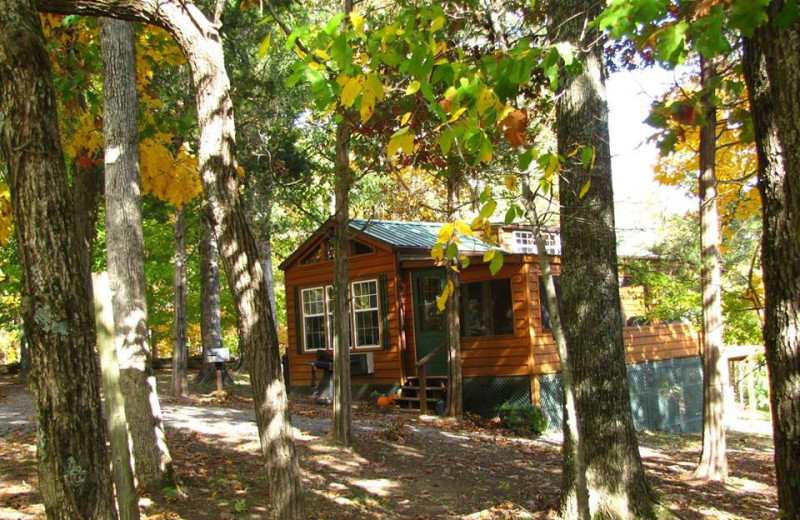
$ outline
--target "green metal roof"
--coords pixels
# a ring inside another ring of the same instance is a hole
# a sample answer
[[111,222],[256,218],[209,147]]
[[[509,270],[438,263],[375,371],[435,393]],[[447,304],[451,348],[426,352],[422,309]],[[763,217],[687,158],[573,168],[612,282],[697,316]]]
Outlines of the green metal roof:
[[[420,249],[430,250],[436,243],[439,231],[444,224],[440,223],[420,222],[407,222],[359,219],[353,219],[350,224],[350,228],[397,248]],[[491,244],[475,238],[459,235],[461,242],[458,247],[462,253],[482,253],[494,248]]]

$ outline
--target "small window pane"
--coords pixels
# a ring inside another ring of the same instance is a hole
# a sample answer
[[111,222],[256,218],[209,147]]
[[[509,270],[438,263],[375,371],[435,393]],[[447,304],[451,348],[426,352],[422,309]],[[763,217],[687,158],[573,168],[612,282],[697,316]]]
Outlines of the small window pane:
[[324,317],[321,316],[305,317],[305,340],[306,350],[325,349],[325,338]]
[[380,346],[380,334],[378,300],[378,288],[376,279],[366,281],[352,283],[353,293],[353,313],[355,328],[355,343],[356,347]]

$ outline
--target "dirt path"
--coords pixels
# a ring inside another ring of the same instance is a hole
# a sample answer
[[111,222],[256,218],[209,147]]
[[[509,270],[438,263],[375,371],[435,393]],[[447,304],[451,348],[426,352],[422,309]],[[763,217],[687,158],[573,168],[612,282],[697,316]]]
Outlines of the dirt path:
[[[395,413],[381,414],[369,405],[358,405],[355,412],[355,445],[351,448],[336,447],[326,440],[330,425],[329,410],[302,399],[292,402],[292,417],[308,496],[311,519],[548,518],[558,500],[560,481],[560,434],[554,433],[537,439],[517,438],[491,424],[454,424]],[[229,400],[230,406],[219,406],[213,398],[205,397],[186,401],[162,399],[169,443],[181,481],[181,491],[190,498],[181,500],[176,490],[164,490],[162,495],[149,497],[148,519],[199,519],[268,518],[269,501],[253,412],[247,399]],[[765,423],[746,422],[751,432],[729,434],[729,451],[732,479],[726,484],[699,485],[685,479],[699,455],[699,437],[641,433],[642,454],[651,482],[683,519],[763,519],[776,518],[771,441],[763,432]],[[33,399],[24,387],[0,379],[0,520],[44,517],[35,483],[35,430],[33,422]]]

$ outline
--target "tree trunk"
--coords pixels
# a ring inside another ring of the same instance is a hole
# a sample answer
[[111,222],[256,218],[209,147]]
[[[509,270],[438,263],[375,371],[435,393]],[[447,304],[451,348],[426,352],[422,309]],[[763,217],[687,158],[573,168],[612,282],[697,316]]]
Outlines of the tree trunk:
[[538,259],[546,296],[545,304],[550,317],[551,333],[556,344],[561,368],[561,377],[564,399],[564,423],[562,429],[566,441],[567,431],[574,449],[564,451],[564,456],[570,458],[563,463],[572,467],[575,483],[575,499],[570,505],[574,504],[575,509],[568,512],[565,516],[582,520],[591,519],[588,490],[586,483],[585,454],[584,442],[582,438],[579,419],[575,402],[575,390],[573,373],[557,299],[557,294],[545,242],[542,236],[541,224],[536,210],[534,194],[527,185],[522,188],[526,212],[534,234]]
[[[578,146],[593,146],[596,164],[591,169],[584,167],[579,157],[573,156],[564,165],[559,178],[562,251],[562,278],[565,334],[568,354],[574,373],[576,407],[585,447],[586,478],[592,516],[599,514],[612,518],[654,517],[654,497],[645,478],[631,413],[624,352],[618,283],[616,244],[604,70],[603,65],[602,36],[585,25],[602,9],[602,4],[588,0],[567,0],[550,3],[552,41],[567,41],[580,50],[578,57],[584,68],[580,74],[562,76],[561,89],[556,106],[559,154],[566,158]],[[567,429],[565,443],[563,505],[566,514],[576,513],[576,475],[570,462],[574,456],[575,442]],[[579,194],[590,180],[590,187],[582,198]]]
[[[201,334],[204,360],[210,350],[221,347],[220,278],[217,247],[210,224],[205,216],[201,215],[202,232],[198,249],[200,260],[200,275],[201,281],[200,292],[202,309],[201,314]],[[205,386],[216,381],[216,374],[215,363],[203,363],[203,367],[194,381]],[[234,384],[223,363],[223,383]]]
[[717,75],[713,61],[701,57],[701,86],[709,90],[701,97],[705,118],[705,126],[700,129],[699,159],[700,167],[699,183],[701,244],[701,274],[703,322],[703,350],[702,355],[704,370],[703,384],[704,392],[703,415],[703,447],[700,460],[693,476],[698,479],[724,481],[727,477],[726,439],[724,425],[725,384],[726,360],[722,357],[723,343],[723,332],[721,298],[721,253],[719,249],[719,233],[715,166],[716,142],[716,107],[712,100],[714,93],[712,83]]
[[352,433],[350,357],[350,343],[355,339],[350,337],[350,314],[349,249],[350,245],[349,234],[349,194],[352,181],[349,162],[350,142],[349,122],[346,117],[337,127],[336,140],[334,237],[334,337],[333,434],[334,442],[349,445],[352,441]]
[[82,167],[76,163],[73,166],[73,198],[75,210],[75,222],[78,242],[81,246],[81,260],[87,273],[87,280],[91,280],[93,253],[93,246],[96,231],[98,200],[101,188],[102,170],[99,166]]
[[139,520],[138,497],[136,491],[132,465],[133,461],[129,447],[129,431],[125,407],[125,402],[120,381],[120,372],[117,360],[115,327],[112,306],[112,293],[107,273],[101,273],[93,277],[94,308],[97,333],[97,346],[101,363],[101,375],[111,453],[112,471],[118,513],[120,520]]
[[[446,415],[459,421],[463,418],[463,386],[460,335],[460,308],[461,293],[459,273],[453,270],[451,265],[446,267],[446,282],[452,284],[453,290],[446,302],[447,324],[448,376],[448,385],[446,403]],[[456,173],[451,169],[447,181],[447,202],[448,220],[454,222],[458,216],[456,209],[457,193],[457,184]],[[457,257],[451,260],[456,265],[460,264]],[[421,398],[426,398],[423,394]]]
[[0,149],[9,172],[17,247],[22,274],[22,312],[31,358],[30,379],[37,406],[37,438],[38,482],[48,519],[108,519],[116,516],[112,495],[108,456],[105,446],[104,424],[101,416],[93,320],[89,284],[76,234],[74,212],[59,135],[55,98],[48,57],[37,13],[32,2],[24,0],[0,0],[0,112],[4,117],[0,138]]
[[447,404],[446,415],[459,421],[463,418],[463,384],[461,360],[460,329],[460,304],[461,294],[459,273],[449,268],[447,268],[447,282],[453,284],[453,291],[446,302],[447,324],[448,359],[448,375]]
[[138,108],[136,85],[136,64],[133,23],[104,18],[100,22],[103,69],[103,91],[105,158],[105,207],[107,264],[113,299],[113,311],[120,382],[125,398],[125,409],[132,442],[135,471],[139,486],[153,493],[175,484],[171,458],[167,447],[150,356],[147,319],[146,286],[144,271],[144,245],[139,185]]
[[264,274],[264,282],[268,296],[270,309],[274,318],[276,314],[275,289],[273,271],[273,261],[272,257],[273,253],[271,237],[272,202],[268,202],[264,213],[264,217],[261,223],[262,228],[259,234],[258,245],[259,256]]
[[151,23],[163,27],[174,37],[190,64],[194,87],[200,133],[198,156],[205,199],[204,210],[212,223],[239,318],[240,330],[253,390],[255,413],[275,516],[282,519],[302,518],[304,510],[304,497],[288,408],[288,401],[283,380],[277,332],[263,281],[264,277],[255,240],[247,224],[241,201],[235,155],[235,127],[229,80],[225,70],[221,39],[217,30],[194,5],[173,0],[40,0],[37,4],[40,9],[58,13],[109,16]]
[[768,9],[771,21],[757,29],[753,37],[745,40],[744,70],[750,96],[751,112],[754,121],[758,159],[758,177],[763,206],[762,262],[766,297],[764,335],[766,359],[770,378],[770,395],[778,495],[779,517],[790,519],[800,518],[800,398],[800,311],[800,193],[800,133],[796,127],[800,117],[800,105],[797,100],[800,89],[800,22],[794,21],[790,27],[781,28],[775,24],[775,19],[789,3],[781,0],[771,2]]
[[20,379],[21,383],[27,385],[30,368],[30,346],[28,340],[28,336],[25,329],[24,322],[20,316],[18,319],[20,334]]
[[174,317],[172,371],[172,395],[176,397],[184,397],[188,395],[187,365],[188,358],[187,345],[187,316],[186,312],[187,296],[186,268],[185,263],[185,215],[183,209],[175,211],[174,234],[175,247],[174,256]]

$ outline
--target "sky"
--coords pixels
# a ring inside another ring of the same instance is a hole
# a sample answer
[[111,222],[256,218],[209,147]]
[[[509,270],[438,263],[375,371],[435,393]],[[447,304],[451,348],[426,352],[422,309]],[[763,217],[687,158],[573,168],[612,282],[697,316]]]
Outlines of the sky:
[[653,99],[661,95],[674,81],[675,73],[658,68],[650,68],[646,70],[622,71],[611,74],[606,84],[609,107],[609,127],[611,138],[612,167],[615,197],[616,224],[621,242],[620,252],[633,252],[644,249],[658,239],[666,217],[675,214],[683,214],[696,207],[698,201],[688,198],[682,190],[658,184],[653,177],[653,170],[658,158],[658,150],[648,139],[655,131],[644,123]]

